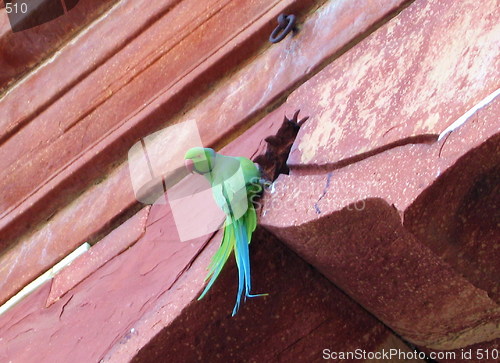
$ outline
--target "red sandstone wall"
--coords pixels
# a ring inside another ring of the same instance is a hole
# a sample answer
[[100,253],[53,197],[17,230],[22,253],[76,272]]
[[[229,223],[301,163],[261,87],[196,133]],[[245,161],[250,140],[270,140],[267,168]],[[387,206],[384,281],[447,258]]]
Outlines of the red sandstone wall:
[[[495,1],[344,1],[125,1],[97,7],[84,1],[73,10],[75,14],[26,33],[0,33],[1,61],[13,57],[3,45],[15,40],[18,60],[2,70],[0,81],[6,91],[0,100],[0,301],[4,301],[85,241],[93,243],[91,250],[0,318],[1,361],[188,361],[201,360],[260,361],[321,361],[323,349],[338,351],[397,349],[411,352],[410,343],[424,352],[499,349],[499,233],[497,224],[500,110],[497,96],[480,103],[499,88],[498,10]],[[205,269],[221,238],[220,233],[184,243],[179,240],[170,209],[163,205],[145,206],[137,202],[131,185],[126,157],[129,147],[142,137],[174,123],[196,119],[204,143],[229,154],[254,157],[265,152],[264,138],[276,134],[285,114],[289,116],[297,109],[310,118],[298,133],[288,161],[291,175],[281,175],[264,197],[259,229],[252,244],[253,286],[271,295],[246,302],[236,317],[230,317],[236,286],[236,267],[231,261],[205,300],[196,300],[204,284]],[[266,41],[281,11],[298,14],[299,32],[272,46]],[[436,139],[449,125],[480,104],[467,121],[445,138]],[[30,35],[50,34],[42,43]],[[0,14],[0,24],[5,27],[5,14]],[[54,56],[37,69],[33,66]]]

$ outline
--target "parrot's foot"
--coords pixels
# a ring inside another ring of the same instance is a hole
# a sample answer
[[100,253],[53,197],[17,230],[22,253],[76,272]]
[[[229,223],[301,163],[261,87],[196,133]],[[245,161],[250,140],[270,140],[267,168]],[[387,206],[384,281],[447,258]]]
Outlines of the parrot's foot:
[[[256,297],[267,296],[270,294],[266,293],[261,293],[263,294],[245,294],[244,297],[244,302],[246,302],[247,297],[251,298]],[[240,306],[240,301],[238,298],[237,301],[234,307],[232,312],[232,316],[234,317],[238,311]]]
[[246,294],[244,298],[245,303],[247,297],[251,298],[264,296],[268,296],[270,294],[268,293],[263,293],[259,294]]
[[264,178],[260,178],[259,180],[259,184],[261,184],[261,185],[264,189],[270,187],[273,183],[273,182],[269,180]]

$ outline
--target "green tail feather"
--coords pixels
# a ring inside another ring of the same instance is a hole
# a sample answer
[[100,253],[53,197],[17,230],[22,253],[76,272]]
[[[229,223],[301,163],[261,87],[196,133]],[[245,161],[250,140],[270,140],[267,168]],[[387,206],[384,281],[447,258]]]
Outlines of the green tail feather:
[[210,280],[202,293],[199,297],[198,300],[202,299],[206,294],[209,290],[219,275],[222,269],[229,257],[234,248],[235,242],[234,226],[227,217],[224,228],[224,234],[222,240],[221,245],[213,257],[211,262],[208,268],[209,272],[204,281]]

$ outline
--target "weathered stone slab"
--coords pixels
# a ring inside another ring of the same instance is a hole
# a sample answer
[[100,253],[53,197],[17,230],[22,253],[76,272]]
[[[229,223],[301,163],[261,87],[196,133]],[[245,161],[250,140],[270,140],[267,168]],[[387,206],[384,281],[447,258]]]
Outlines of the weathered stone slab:
[[[67,43],[59,52],[58,56],[46,63],[35,72],[30,73],[23,82],[3,96],[0,106],[0,113],[6,117],[0,120],[0,141],[3,142],[32,120],[52,103],[77,84],[81,79],[86,77],[129,42],[131,35],[135,37],[144,29],[148,27],[151,17],[165,13],[180,0],[174,0],[157,3],[145,0],[125,0],[120,2],[110,10],[107,17],[99,20],[79,35],[78,41]],[[115,17],[127,23],[126,27],[108,20]],[[85,49],[85,57],[80,56]],[[41,88],[45,92],[38,92]],[[101,36],[107,34],[106,38]]]
[[[153,328],[159,333],[135,355],[133,362],[153,361],[161,357],[167,361],[193,361],[197,360],[216,361],[223,359],[233,361],[320,361],[326,348],[329,352],[354,351],[358,349],[374,352],[380,349],[400,348],[405,351],[410,350],[385,327],[375,320],[325,279],[272,237],[262,231],[258,231],[251,245],[253,285],[257,292],[269,292],[269,296],[247,300],[235,317],[231,318],[230,313],[234,300],[234,290],[227,289],[236,285],[237,269],[232,260],[205,299],[190,305],[168,326],[164,326],[168,309],[163,308],[158,312],[150,312],[147,319],[141,320],[138,330],[145,331],[154,324],[163,325],[165,329]],[[105,361],[128,360],[141,338],[134,337],[124,346],[116,345],[116,351],[112,350]],[[195,261],[193,269],[199,271]],[[174,304],[173,296],[169,301]]]
[[497,89],[500,76],[500,50],[498,43],[500,11],[496,0],[483,1],[480,6],[473,0],[457,2],[439,1],[416,1],[388,23],[326,68],[290,96],[288,102],[312,117],[299,135],[299,140],[290,157],[290,166],[304,169],[321,165],[340,166],[350,161],[355,161],[388,147],[412,140],[423,140],[426,136],[439,134],[475,104]]
[[[140,334],[132,329],[136,321],[154,306],[159,296],[173,288],[179,276],[186,270],[207,241],[207,237],[185,243],[179,242],[170,212],[161,221],[149,227],[143,237],[135,244],[100,267],[49,307],[44,307],[50,292],[50,283],[46,285],[0,317],[0,336],[9,344],[0,344],[0,355],[5,361],[16,360],[27,362],[41,361],[64,362],[71,360],[85,362],[98,362],[112,346],[126,341],[128,335]],[[200,275],[195,289],[200,290],[203,284],[203,276]],[[116,234],[111,237],[114,243],[120,243],[114,238],[121,238]],[[91,254],[83,254],[82,259],[92,258]]]
[[[51,21],[35,27],[14,33],[11,29],[6,11],[3,3],[0,12],[0,93],[10,84],[43,60],[101,14],[110,8],[117,0],[79,0],[77,6],[71,9],[62,16]],[[41,6],[47,6],[46,2]],[[67,3],[76,2],[72,0]],[[32,6],[32,2],[27,3]]]
[[[269,292],[270,296],[246,300],[236,317],[231,317],[237,283],[236,266],[232,258],[209,294],[201,301],[195,300],[204,285],[204,278],[209,261],[219,244],[221,233],[216,234],[209,245],[204,249],[206,238],[183,243],[179,241],[171,214],[167,212],[153,224],[148,226],[145,234],[136,244],[98,268],[59,300],[45,308],[45,302],[49,294],[50,284],[44,286],[0,318],[0,335],[8,344],[0,344],[0,357],[5,360],[65,362],[69,360],[84,361],[128,361],[138,353],[137,359],[161,354],[164,359],[179,361],[181,356],[186,362],[200,356],[209,362],[221,354],[248,360],[261,360],[284,359],[293,355],[306,359],[320,359],[325,348],[335,351],[362,349],[369,351],[392,347],[407,349],[386,327],[361,308],[270,235],[260,229],[252,243],[253,286],[256,291]],[[119,235],[114,233],[108,238],[118,244]],[[92,259],[91,254],[81,255],[81,259]],[[163,204],[157,208],[169,208]],[[231,339],[219,339],[223,335]]]
[[[371,26],[376,21],[401,4],[401,0],[381,3],[369,1],[358,2],[355,7],[350,1],[328,2],[304,20],[299,33],[268,49],[243,68],[219,84],[216,91],[178,120],[198,119],[203,140],[207,146],[212,146],[230,135],[236,129],[264,111],[269,105],[312,72],[348,42]],[[128,165],[122,164],[99,184],[85,192],[69,207],[53,216],[47,224],[42,225],[40,230],[20,239],[15,246],[0,258],[0,275],[5,283],[0,286],[1,296],[0,300],[4,300],[83,242],[102,232],[115,218],[136,203],[128,178]],[[142,110],[102,144],[97,145],[87,152],[10,213],[0,220],[0,228],[3,239],[2,245],[13,241],[9,236],[17,236],[29,229],[55,205],[65,202],[64,193],[71,192],[78,194],[84,179],[92,175],[101,177],[105,169],[94,156],[101,155],[105,159],[104,164],[117,155],[114,146],[133,139],[130,132],[131,124],[139,124],[145,120],[150,120],[156,125],[163,123],[169,111],[160,106],[168,101],[170,94],[166,94]],[[70,45],[71,52],[63,52],[44,70],[31,77],[24,88],[20,88],[32,102],[27,106],[3,101],[0,107],[11,107],[12,119],[21,118],[38,110],[29,106],[37,100],[39,106],[44,102],[35,91],[55,77],[58,89],[64,89],[68,86],[56,71],[58,67],[71,71],[69,79],[78,79],[78,72],[84,72],[95,63],[100,65],[107,56],[103,51],[110,48],[110,44],[93,41],[99,32],[114,34],[108,40],[120,45],[125,36],[123,27],[112,31],[114,22],[104,22],[82,35],[78,42]],[[261,43],[261,37],[267,38],[276,21],[274,13],[264,16],[252,25],[251,31],[257,33],[251,42]],[[121,2],[111,17],[129,19],[133,14],[133,3]],[[304,10],[301,2],[288,1],[279,3],[275,11],[292,11],[298,14]],[[276,116],[277,128],[285,112],[290,117],[297,109],[292,105],[283,108]],[[146,14],[162,13],[153,2],[141,3]],[[214,56],[221,60],[235,44],[229,43]],[[145,21],[142,12],[128,27],[133,30]],[[89,48],[88,56],[78,63],[79,46]],[[235,37],[234,43],[245,45],[246,32]],[[69,64],[79,64],[83,67],[81,71],[71,68]],[[24,110],[28,113],[15,116],[15,112]],[[242,156],[247,149],[236,152]],[[195,76],[190,76],[189,82],[193,82]],[[258,133],[266,136],[264,129]],[[45,236],[51,235],[50,242]],[[221,64],[227,66],[226,59]],[[245,144],[245,148],[254,141]],[[81,145],[81,138],[76,144]]]
[[150,208],[146,207],[137,214],[114,230],[108,235],[91,248],[88,252],[78,258],[62,271],[54,277],[52,282],[49,296],[46,304],[47,308],[82,281],[133,244],[144,234],[146,223],[149,213]]
[[[34,219],[49,215],[64,202],[65,197],[80,190],[91,180],[100,177],[110,164],[122,158],[135,141],[158,128],[207,87],[246,57],[250,51],[258,46],[257,38],[261,32],[273,26],[275,16],[283,9],[297,3],[300,10],[312,0],[289,0],[285,2],[276,1],[263,7],[261,2],[248,1],[245,6],[224,0],[209,5],[195,1],[183,2],[183,6],[174,8],[177,12],[167,14],[100,67],[61,97],[31,122],[7,140],[0,149],[0,167],[6,175],[0,183],[8,192],[0,195],[0,228],[3,237],[0,244],[7,244],[8,239],[32,223]],[[165,27],[172,28],[176,36],[164,38],[164,47],[152,42],[156,33],[165,33]],[[172,22],[187,29],[182,32],[173,29]],[[223,27],[216,25],[228,18],[232,20]],[[126,65],[131,63],[136,72],[129,72]],[[214,15],[207,18],[206,5]],[[247,19],[242,25],[240,17]]]
[[[412,144],[396,147],[330,172],[318,168],[316,175],[283,175],[275,182],[274,191],[266,196],[261,223],[376,316],[409,341],[434,349],[451,350],[497,339],[500,314],[498,306],[498,262],[494,238],[497,228],[494,217],[490,218],[496,202],[495,179],[500,161],[500,141],[498,130],[499,99],[497,98],[474,115],[447,138],[433,144]],[[477,213],[481,213],[480,224]]]
[[128,173],[128,167],[118,169],[112,173],[107,181],[94,186],[46,223],[38,230],[27,236],[1,256],[0,271],[0,286],[1,296],[0,301],[5,301],[28,283],[59,261],[84,242],[91,240],[95,240],[112,221],[132,206],[135,200]]

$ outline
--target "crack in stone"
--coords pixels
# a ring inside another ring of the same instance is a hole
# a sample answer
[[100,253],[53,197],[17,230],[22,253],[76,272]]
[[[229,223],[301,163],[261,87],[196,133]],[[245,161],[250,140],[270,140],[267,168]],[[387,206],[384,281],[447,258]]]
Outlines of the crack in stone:
[[[145,272],[140,274],[140,276],[144,277],[145,276],[153,271],[161,264],[167,261],[169,259],[166,259],[159,262],[154,266],[152,268]],[[169,258],[175,255],[177,252],[173,254],[169,257]]]
[[22,335],[31,331],[35,331],[33,330],[35,329],[32,328],[28,329],[19,333],[12,338],[7,341],[8,342],[9,342],[16,339],[17,338]]
[[66,307],[72,299],[74,296],[73,294],[63,305],[61,311],[59,315],[59,320],[61,320],[61,318],[64,312]]
[[326,195],[329,188],[332,175],[332,171],[327,174],[327,179],[325,187],[324,187],[321,195],[317,201],[315,202],[314,206],[317,214],[321,214],[321,211],[318,205],[318,204],[324,197]]

